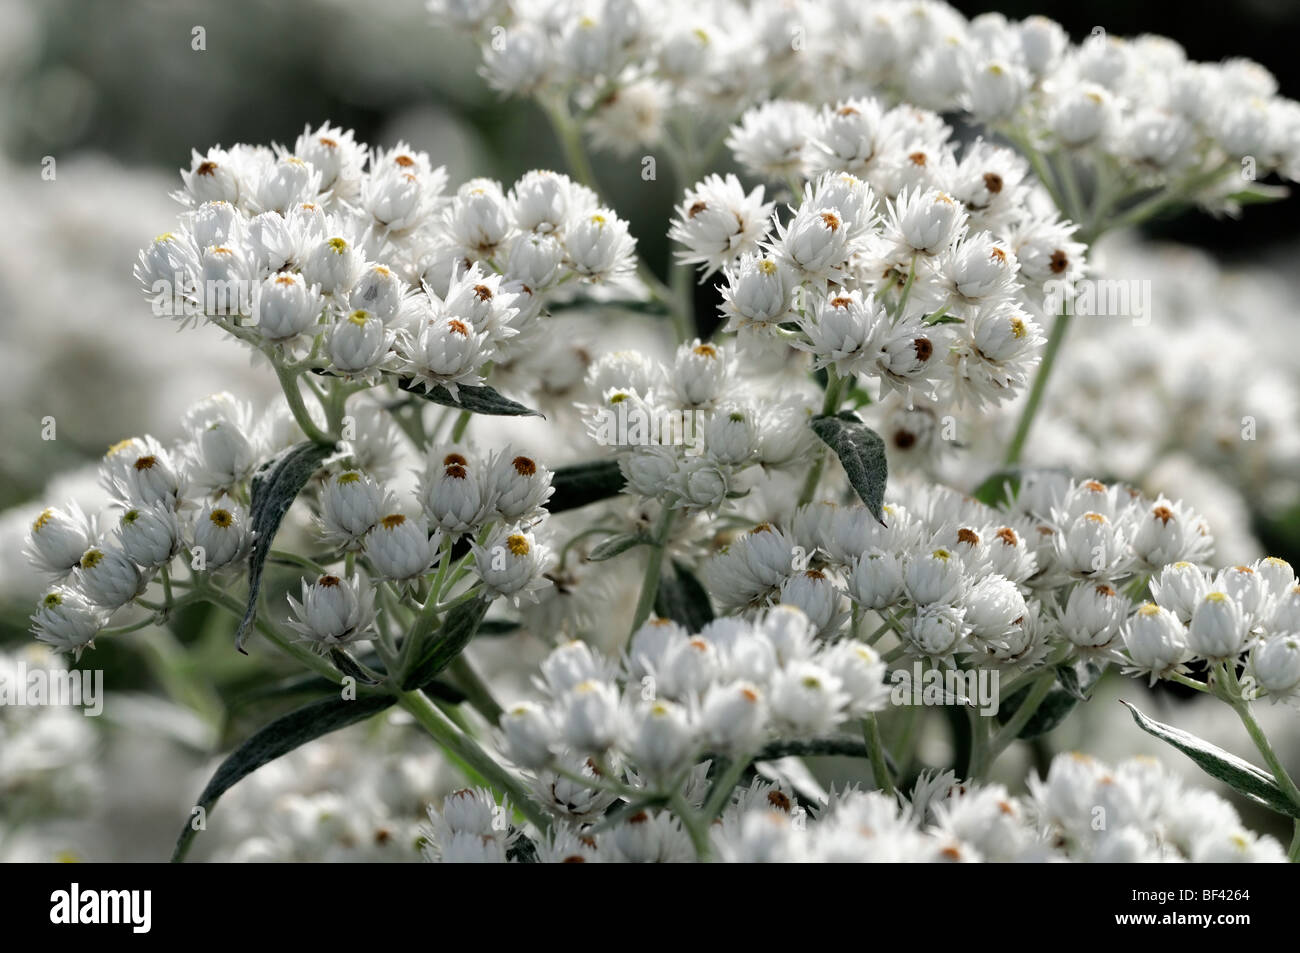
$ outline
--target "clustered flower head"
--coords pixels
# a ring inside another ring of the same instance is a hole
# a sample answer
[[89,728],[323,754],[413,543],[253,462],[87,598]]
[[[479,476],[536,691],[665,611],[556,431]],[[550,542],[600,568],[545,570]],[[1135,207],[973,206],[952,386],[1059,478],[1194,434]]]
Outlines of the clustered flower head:
[[[988,667],[1006,671],[1033,670],[1049,659],[1102,666],[1113,663],[1156,679],[1182,673],[1191,659],[1226,660],[1294,633],[1294,620],[1287,615],[1296,581],[1290,566],[1276,557],[1212,573],[1205,566],[1214,545],[1202,518],[1183,504],[1163,498],[1150,500],[1124,487],[1037,471],[1027,475],[1012,503],[999,510],[946,489],[913,482],[897,485],[878,522],[863,507],[821,502],[797,508],[784,528],[768,521],[733,536],[722,551],[705,562],[701,574],[719,606],[747,613],[780,602],[801,607],[823,638],[837,638],[853,618],[853,630],[878,640],[891,632],[899,653],[945,666]],[[1265,655],[1269,690],[1290,698],[1289,649],[1274,647]]]
[[[826,737],[848,721],[886,707],[885,665],[872,647],[847,641],[832,644],[818,640],[807,616],[794,606],[776,606],[752,622],[734,618],[717,619],[693,635],[671,620],[654,618],[636,631],[621,662],[616,664],[577,640],[558,647],[541,665],[538,686],[545,696],[542,702],[523,701],[507,710],[500,720],[508,755],[519,765],[538,772],[538,791],[546,791],[552,779],[549,768],[595,759],[635,774],[641,784],[657,788],[670,785],[697,769],[704,752],[738,755],[755,752],[762,744],[779,738]],[[551,808],[564,815],[564,802],[549,799]]]
[[969,19],[948,4],[931,0],[866,0],[854,3],[766,0],[744,4],[674,0],[665,11],[642,0],[593,0],[579,4],[429,1],[436,20],[475,32],[483,45],[483,74],[491,86],[505,93],[571,105],[596,143],[624,149],[652,146],[673,138],[682,118],[703,129],[702,140],[757,102],[744,125],[771,169],[796,171],[820,152],[870,164],[877,141],[879,114],[828,122],[807,105],[874,95],[966,118],[1045,151],[1056,151],[1123,186],[1187,183],[1207,205],[1230,209],[1244,168],[1261,180],[1273,170],[1292,180],[1300,179],[1300,106],[1277,94],[1278,82],[1262,65],[1238,58],[1216,63],[1193,62],[1175,41],[1151,33],[1128,40],[1097,29],[1076,43],[1058,23],[1039,15],[1016,21],[994,12]]
[[[965,405],[978,409],[1007,402],[1021,390],[1039,358],[1045,284],[1070,284],[1084,273],[1083,246],[1072,238],[1075,226],[1061,220],[1039,196],[1024,159],[1008,149],[976,141],[958,158],[941,117],[906,105],[886,111],[873,99],[856,99],[824,107],[814,118],[830,130],[853,124],[852,141],[871,138],[865,160],[829,150],[790,166],[765,153],[772,122],[792,123],[802,112],[777,101],[757,107],[742,119],[729,142],[739,161],[759,177],[803,183],[788,215],[772,214],[761,230],[748,223],[761,210],[715,180],[706,180],[687,193],[673,235],[688,248],[683,260],[723,269],[722,311],[743,348],[762,347],[753,336],[778,337],[813,356],[814,365],[866,385],[874,399],[897,393],[909,409],[919,400],[931,406]],[[725,244],[709,225],[690,226],[712,210],[736,228]],[[797,129],[790,137],[802,146],[813,133]]]
[[[100,466],[101,481],[113,499],[109,510],[91,517],[74,504],[44,509],[30,526],[24,553],[49,584],[32,619],[37,637],[59,651],[80,656],[118,613],[129,614],[134,603],[164,573],[188,567],[195,581],[216,574],[227,583],[245,568],[255,538],[248,508],[254,473],[262,463],[301,437],[282,404],[274,404],[257,420],[250,406],[223,392],[199,402],[183,415],[187,436],[170,448],[149,436],[124,440],[110,448]],[[359,572],[323,572],[302,581],[299,599],[289,595],[291,630],[322,651],[376,637],[376,588],[385,583],[409,592],[448,562],[449,546],[464,536],[482,536],[482,544],[472,543],[474,581],[494,596],[533,600],[546,585],[552,550],[537,537],[552,490],[550,468],[507,446],[485,457],[468,445],[431,448],[413,499],[404,505],[384,481],[395,457],[383,415],[364,421],[365,438],[347,441],[328,459],[310,491],[315,531],[322,544],[359,561]]]
[[213,321],[251,345],[285,358],[305,359],[318,372],[370,383],[388,375],[431,389],[444,386],[454,397],[462,385],[481,385],[485,364],[519,359],[538,339],[544,304],[584,284],[605,290],[634,289],[635,243],[624,220],[600,203],[594,192],[559,173],[533,170],[508,188],[491,179],[474,178],[448,194],[445,171],[407,144],[369,150],[348,131],[325,124],[304,130],[291,147],[238,145],[195,153],[176,198],[187,207],[177,227],[141,251],[135,275],[161,315]]
[[[1065,753],[1055,756],[1044,778],[1031,777],[1028,796],[1014,796],[1001,784],[958,783],[950,772],[923,775],[908,799],[850,786],[832,790],[824,802],[807,804],[787,782],[757,778],[734,789],[708,835],[713,854],[719,861],[738,863],[880,862],[959,863],[1001,862],[1174,863],[1285,862],[1285,852],[1275,839],[1248,830],[1230,803],[1211,791],[1191,788],[1151,759],[1135,758],[1112,768],[1083,754]],[[677,816],[667,809],[640,808],[599,826],[577,822],[559,826],[533,846],[527,859],[542,863],[636,862],[687,862],[695,859],[690,837]],[[447,797],[440,812],[430,808],[428,859],[439,862],[503,863],[523,860],[519,831],[500,822],[506,805],[498,805],[489,791],[463,791]],[[698,808],[700,798],[688,789],[686,803]]]

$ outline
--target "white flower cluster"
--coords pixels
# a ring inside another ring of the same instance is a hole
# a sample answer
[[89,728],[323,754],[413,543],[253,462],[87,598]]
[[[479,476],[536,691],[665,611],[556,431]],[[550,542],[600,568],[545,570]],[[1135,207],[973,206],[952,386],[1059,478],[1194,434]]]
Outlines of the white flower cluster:
[[[731,792],[721,816],[709,829],[712,856],[724,863],[962,862],[1285,862],[1285,854],[1277,840],[1248,831],[1230,803],[1210,791],[1189,788],[1151,759],[1131,759],[1113,770],[1085,755],[1069,753],[1056,756],[1043,780],[1031,776],[1029,797],[1014,797],[1001,785],[957,784],[951,773],[922,777],[909,801],[852,788],[832,792],[827,802],[805,808],[786,784],[758,779]],[[649,808],[627,811],[612,823],[557,827],[525,854],[519,831],[502,822],[506,814],[487,791],[466,791],[448,796],[441,811],[428,810],[433,824],[426,858],[443,863],[530,861],[548,863],[689,862],[696,858],[687,832],[675,813]]]
[[[871,647],[853,641],[820,642],[806,616],[793,606],[771,608],[752,623],[734,617],[715,620],[693,635],[667,619],[651,619],[635,633],[620,666],[598,654],[582,641],[559,646],[541,665],[538,682],[544,701],[520,701],[500,718],[508,756],[517,764],[536,773],[535,792],[559,817],[580,820],[601,797],[602,764],[633,779],[636,786],[655,791],[675,791],[690,773],[702,771],[705,753],[752,756],[768,740],[826,737],[848,721],[885,708],[889,698],[884,663]],[[585,791],[580,790],[584,769],[595,782]]]
[[370,151],[350,132],[326,124],[302,133],[291,148],[238,145],[195,154],[176,198],[188,207],[177,230],[160,235],[139,257],[135,275],[159,313],[190,319],[202,315],[253,345],[345,378],[375,382],[384,372],[457,394],[461,385],[481,385],[484,365],[520,357],[538,336],[540,314],[549,296],[571,293],[570,281],[617,287],[628,285],[635,269],[634,242],[625,223],[588,189],[553,171],[530,171],[509,189],[487,178],[472,179],[448,196],[444,170],[404,143]]
[[[946,3],[918,0],[678,2],[652,11],[646,0],[586,0],[575,5],[561,0],[520,5],[497,0],[430,0],[429,7],[440,21],[477,31],[483,40],[484,76],[499,91],[575,101],[594,140],[612,145],[655,144],[671,132],[674,118],[688,113],[700,126],[723,121],[750,103],[781,96],[812,103],[871,94],[886,94],[936,111],[965,113],[976,121],[1048,149],[1086,157],[1095,168],[1117,178],[1158,186],[1177,178],[1203,176],[1201,188],[1218,180],[1224,194],[1239,187],[1243,162],[1249,162],[1252,179],[1276,170],[1292,180],[1300,178],[1300,106],[1278,95],[1276,79],[1259,64],[1237,58],[1220,63],[1195,63],[1172,39],[1148,34],[1129,41],[1098,31],[1076,44],[1059,24],[1041,15],[1014,22],[995,12],[968,19]],[[820,131],[810,111],[792,109],[760,134],[773,153],[779,145],[794,166]],[[857,144],[869,159],[871,126]]]
[[798,183],[811,176],[788,215],[773,215],[758,189],[746,196],[735,178],[709,177],[686,192],[671,235],[686,247],[682,261],[722,271],[725,330],[739,332],[742,346],[756,333],[781,337],[842,377],[862,379],[875,399],[896,392],[910,408],[917,400],[982,408],[1014,398],[1038,361],[1046,291],[1070,286],[1084,273],[1084,246],[1072,238],[1076,226],[1059,219],[1028,172],[1027,162],[1010,149],[976,141],[959,156],[939,115],[905,105],[886,110],[875,100],[861,97],[819,110],[778,99],[747,112],[728,141],[739,161],[758,176]]
[[182,419],[187,436],[169,448],[151,436],[128,438],[110,447],[100,465],[100,480],[113,499],[111,507],[103,513],[86,515],[75,504],[46,508],[30,526],[25,554],[50,585],[32,618],[37,637],[59,651],[80,655],[117,612],[131,605],[176,557],[187,552],[195,571],[221,571],[243,564],[253,543],[247,509],[248,483],[258,462],[292,441],[292,421],[275,405],[256,421],[250,406],[223,392],[192,406]]
[[[250,406],[223,392],[194,405],[183,418],[187,436],[169,449],[149,435],[114,444],[100,466],[101,481],[114,499],[110,510],[89,517],[74,504],[44,509],[29,528],[25,554],[49,585],[32,619],[37,637],[59,651],[80,655],[120,610],[126,611],[179,556],[198,579],[244,566],[254,541],[249,516],[250,483],[257,466],[301,437],[282,405],[274,405],[256,421]],[[404,509],[380,477],[392,467],[394,437],[384,415],[371,407],[372,415],[329,461],[313,495],[319,539],[338,554],[356,556],[365,571],[352,574],[327,572],[302,583],[300,599],[288,598],[293,612],[289,627],[322,650],[374,637],[376,586],[385,581],[409,590],[443,565],[450,569],[450,545],[469,535],[474,577],[485,593],[518,601],[544,588],[551,550],[534,535],[552,491],[550,469],[508,447],[484,457],[468,446],[431,448],[411,506]]]
[[614,351],[597,358],[588,369],[585,387],[595,402],[582,405],[588,435],[615,453],[629,492],[690,512],[717,511],[732,496],[741,494],[758,474],[749,468],[788,469],[806,459],[816,441],[808,427],[808,410],[798,392],[774,393],[772,383],[738,361],[731,343],[709,343],[695,339],[679,345],[671,362],[659,362],[636,351]]
[[1129,658],[1139,671],[1150,672],[1153,682],[1159,675],[1183,671],[1185,662],[1198,658],[1212,664],[1227,662],[1235,676],[1241,656],[1248,654],[1246,698],[1264,697],[1300,706],[1300,591],[1294,570],[1286,561],[1270,556],[1251,565],[1232,566],[1212,574],[1193,564],[1181,562],[1165,567],[1150,583],[1152,601],[1141,604],[1129,619],[1124,634]]
[[1122,487],[1040,473],[1027,476],[1011,509],[998,510],[941,487],[905,483],[894,488],[879,523],[862,507],[821,502],[798,508],[786,529],[765,522],[740,536],[702,566],[703,577],[716,601],[725,608],[742,610],[779,601],[801,607],[825,637],[834,635],[852,614],[860,627],[869,611],[880,619],[877,639],[893,628],[907,654],[951,664],[960,655],[971,665],[1024,668],[1040,663],[1054,646],[1078,658],[1096,660],[1114,657],[1130,602],[1115,586],[1171,563],[1206,559],[1212,543],[1200,519],[1181,504],[1163,499],[1150,503]]

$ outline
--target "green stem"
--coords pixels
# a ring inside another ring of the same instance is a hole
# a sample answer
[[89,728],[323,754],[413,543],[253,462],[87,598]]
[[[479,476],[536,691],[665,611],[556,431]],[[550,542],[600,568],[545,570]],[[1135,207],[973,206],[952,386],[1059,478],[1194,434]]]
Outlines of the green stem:
[[1294,829],[1293,838],[1288,853],[1288,860],[1292,863],[1300,862],[1300,819],[1296,819],[1294,823]]
[[1049,669],[1038,676],[1027,696],[1007,722],[999,729],[990,742],[986,751],[977,753],[973,746],[971,770],[970,775],[972,779],[981,778],[991,766],[996,759],[1017,737],[1038,709],[1055,684],[1056,674],[1054,669]]
[[1250,710],[1249,703],[1240,701],[1232,704],[1256,747],[1264,758],[1279,785],[1293,805],[1300,807],[1300,791],[1278,757]]
[[273,360],[271,360],[286,400],[296,422],[305,435],[314,442],[324,444],[332,444],[337,441],[319,429],[312,419],[303,400],[297,382],[298,374],[285,368]]
[[751,762],[751,758],[747,756],[733,758],[721,768],[713,783],[706,803],[703,809],[703,817],[706,822],[710,822],[722,813],[726,806],[728,799]]
[[419,690],[401,693],[397,700],[434,739],[442,747],[480,773],[490,784],[509,795],[512,805],[540,831],[544,833],[551,828],[551,819],[524,788],[520,781],[507,771],[471,738],[462,732]]
[[583,146],[580,129],[571,115],[566,103],[562,101],[542,102],[543,108],[559,141],[567,163],[571,171],[580,182],[599,194],[599,190],[592,167]]
[[638,601],[635,610],[630,633],[635,633],[651,614],[659,586],[667,541],[677,512],[665,505],[654,528],[652,541]]
[[888,767],[886,755],[877,718],[873,713],[863,719],[863,733],[868,749],[873,778],[879,791],[892,796],[896,792]]
[[1068,329],[1071,316],[1067,305],[1063,304],[1051,330],[1042,361],[1037,371],[1029,397],[1019,419],[1015,433],[1004,457],[1004,464],[1011,467],[1019,462],[1034,419],[1042,402],[1050,376]]
[[470,703],[484,718],[489,724],[495,726],[499,723],[503,710],[492,694],[490,689],[473,667],[463,652],[454,658],[449,664],[447,669],[454,678],[457,684],[464,692]]
[[[818,446],[816,457],[809,471],[799,496],[797,505],[804,505],[812,501],[823,473],[827,457],[830,451],[827,446]],[[832,416],[838,411],[844,386],[851,378],[840,378],[829,364],[826,369],[828,377],[821,416]]]
[[451,436],[451,442],[455,443],[460,441],[463,437],[472,416],[471,412],[467,410],[462,410],[457,418]]
[[671,801],[672,808],[682,822],[691,840],[698,861],[703,862],[707,861],[712,851],[707,829],[702,822],[700,816],[685,800],[680,793],[674,795]]
[[[283,635],[272,624],[255,615],[254,625],[265,637],[283,651],[317,673],[336,683],[342,678],[341,674],[320,656]],[[242,618],[245,610],[244,606],[227,593],[214,589],[205,589],[199,594],[201,598],[225,610],[238,618]]]

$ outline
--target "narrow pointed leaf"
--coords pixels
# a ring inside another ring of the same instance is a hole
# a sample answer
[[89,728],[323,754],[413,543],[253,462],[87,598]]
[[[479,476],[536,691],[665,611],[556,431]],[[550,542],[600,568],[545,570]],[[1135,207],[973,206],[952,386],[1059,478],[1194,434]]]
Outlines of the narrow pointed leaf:
[[650,542],[650,538],[642,533],[625,533],[611,536],[603,540],[593,548],[587,557],[588,561],[595,562],[603,561],[613,558],[630,549]]
[[[360,697],[350,701],[336,696],[313,702],[277,719],[255,733],[222,762],[200,795],[197,804],[208,815],[224,792],[258,768],[317,738],[366,719],[394,704],[396,698],[386,695]],[[182,861],[198,831],[193,825],[192,814],[177,840],[171,859],[174,863]]]
[[656,615],[679,623],[692,633],[697,632],[714,619],[714,613],[707,591],[691,572],[680,564],[674,562],[671,570],[662,576],[655,600],[654,609]]
[[1210,776],[1222,781],[1247,798],[1280,814],[1300,819],[1300,808],[1292,803],[1270,775],[1254,765],[1189,733],[1151,719],[1130,703],[1121,701],[1129,710],[1138,726],[1148,733],[1166,742],[1189,757]]
[[551,514],[577,508],[615,496],[622,491],[626,481],[616,460],[600,460],[591,462],[562,467],[554,471],[552,479],[553,494],[546,504],[546,508]]
[[446,388],[440,385],[428,390],[421,384],[409,378],[398,379],[398,386],[403,390],[425,400],[438,404],[468,411],[475,414],[498,416],[544,416],[537,411],[503,396],[493,388],[485,385],[475,386],[460,385],[454,398]]
[[276,534],[285,514],[304,485],[325,459],[334,452],[334,445],[307,441],[288,448],[262,464],[254,474],[251,481],[250,526],[254,539],[249,559],[248,594],[246,608],[236,634],[236,648],[244,653],[244,640],[255,618],[262,573]]
[[438,633],[431,639],[405,681],[403,688],[408,691],[422,687],[434,679],[472,640],[493,600],[485,595],[449,609]]

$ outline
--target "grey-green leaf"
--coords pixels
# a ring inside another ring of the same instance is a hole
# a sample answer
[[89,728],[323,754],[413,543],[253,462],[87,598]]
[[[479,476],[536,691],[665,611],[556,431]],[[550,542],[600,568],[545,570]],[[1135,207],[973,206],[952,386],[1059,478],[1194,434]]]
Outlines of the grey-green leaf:
[[615,496],[624,489],[625,481],[620,468],[616,460],[600,460],[591,462],[562,467],[554,471],[552,478],[553,494],[546,504],[546,508],[551,514],[577,508]]
[[1273,778],[1256,766],[1189,733],[1151,719],[1130,703],[1120,701],[1127,707],[1140,728],[1183,752],[1209,775],[1224,782],[1247,798],[1280,814],[1300,819],[1300,807],[1292,804]]
[[481,596],[449,609],[438,633],[423,650],[420,657],[405,681],[403,688],[408,691],[420,688],[434,679],[455,657],[459,655],[474,637],[493,599],[486,596]]
[[611,536],[603,540],[592,549],[586,558],[592,562],[598,562],[610,559],[634,547],[650,542],[650,538],[643,533],[625,533]]
[[821,415],[812,418],[811,425],[814,433],[836,453],[854,490],[875,518],[883,523],[882,506],[887,480],[887,463],[884,443],[881,437],[868,427],[853,412],[845,411],[833,416]]
[[244,640],[256,614],[257,600],[264,565],[283,517],[302,488],[324,460],[334,452],[334,445],[307,441],[288,448],[261,465],[251,479],[250,526],[254,539],[249,558],[249,579],[247,605],[236,634],[236,648],[244,653]]
[[679,623],[692,633],[697,632],[714,619],[714,613],[707,590],[690,571],[679,563],[673,562],[670,572],[666,572],[661,578],[654,605],[656,615]]
[[[196,806],[209,813],[224,792],[258,768],[317,738],[370,717],[394,704],[396,698],[386,695],[362,696],[350,701],[337,697],[326,698],[309,704],[277,719],[255,733],[222,762],[200,795]],[[171,860],[176,863],[183,860],[198,830],[191,815],[177,840]]]
[[540,412],[508,399],[491,387],[484,385],[476,386],[460,385],[455,397],[444,387],[440,385],[428,390],[421,384],[410,378],[400,378],[397,384],[402,390],[434,403],[468,411],[475,414],[498,416],[543,416]]

